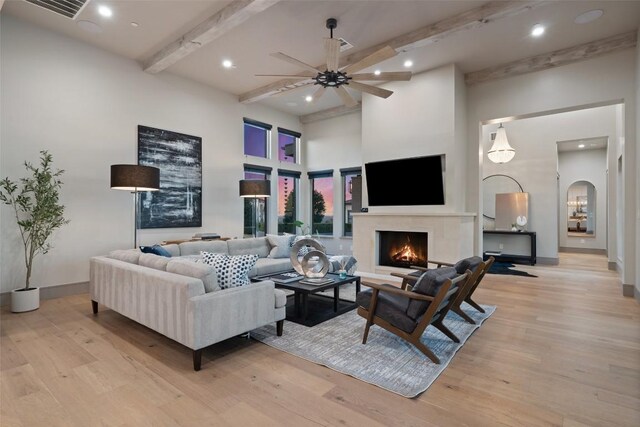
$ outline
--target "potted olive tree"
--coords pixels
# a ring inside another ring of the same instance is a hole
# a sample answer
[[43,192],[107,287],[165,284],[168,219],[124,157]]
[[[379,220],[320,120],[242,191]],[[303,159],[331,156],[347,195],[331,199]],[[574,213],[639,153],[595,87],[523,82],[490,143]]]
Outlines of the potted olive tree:
[[35,310],[39,307],[39,287],[30,287],[30,282],[34,260],[38,254],[46,254],[52,247],[48,240],[54,231],[69,221],[64,218],[64,206],[59,203],[59,191],[63,185],[60,177],[65,171],[52,169],[52,156],[46,151],[40,151],[40,165],[37,167],[26,161],[24,166],[30,175],[15,182],[6,178],[0,182],[0,201],[9,206],[13,209],[24,248],[24,259],[26,270],[26,282],[24,288],[13,290],[11,296],[11,311],[20,312]]

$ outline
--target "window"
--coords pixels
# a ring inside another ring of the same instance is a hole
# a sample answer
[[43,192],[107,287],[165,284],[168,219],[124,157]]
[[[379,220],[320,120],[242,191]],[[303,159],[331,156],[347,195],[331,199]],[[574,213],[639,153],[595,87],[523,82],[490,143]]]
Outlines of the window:
[[328,171],[309,172],[308,175],[310,179],[312,197],[311,204],[312,234],[329,235],[333,235],[333,216],[334,212],[333,205],[333,170],[326,170]]
[[352,236],[352,223],[353,225],[352,214],[353,188],[353,178],[357,176],[361,175],[361,168],[349,168],[345,169],[341,169],[343,196],[343,236]]
[[297,150],[298,140],[301,136],[301,134],[297,132],[292,131],[278,127],[278,159],[283,162],[293,163],[297,163],[298,159],[297,156]]
[[244,118],[244,154],[247,155],[264,158],[268,158],[269,146],[269,132],[272,128],[272,126],[268,124],[246,118]]
[[286,233],[284,232],[295,234],[296,228],[294,223],[297,219],[297,188],[298,180],[300,176],[300,172],[283,170],[279,169],[278,174],[278,234]]
[[[244,210],[243,233],[244,237],[261,236],[266,236],[268,220],[267,214],[268,210],[267,198],[244,198]],[[244,179],[257,180],[268,180],[272,169],[268,167],[244,164]]]

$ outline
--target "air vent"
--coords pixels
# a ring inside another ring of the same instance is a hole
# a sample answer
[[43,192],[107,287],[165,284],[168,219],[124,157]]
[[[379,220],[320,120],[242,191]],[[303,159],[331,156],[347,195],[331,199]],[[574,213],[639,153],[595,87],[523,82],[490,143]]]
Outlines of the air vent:
[[490,134],[491,140],[492,141],[494,141],[496,137],[497,133],[498,132],[493,132]]
[[89,0],[25,0],[28,2],[41,7],[68,18],[74,19]]
[[354,47],[354,46],[347,41],[342,38],[339,38],[340,42],[340,51],[342,52],[350,49]]

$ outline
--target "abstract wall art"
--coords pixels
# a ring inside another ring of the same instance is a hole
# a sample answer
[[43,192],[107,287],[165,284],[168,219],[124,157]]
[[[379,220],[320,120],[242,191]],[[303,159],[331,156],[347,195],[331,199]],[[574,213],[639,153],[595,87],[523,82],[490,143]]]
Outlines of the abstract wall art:
[[160,168],[160,191],[154,192],[141,192],[139,200],[139,223],[141,229],[158,228],[189,227],[202,227],[202,138],[170,131],[138,125],[138,161],[139,165],[152,166]]

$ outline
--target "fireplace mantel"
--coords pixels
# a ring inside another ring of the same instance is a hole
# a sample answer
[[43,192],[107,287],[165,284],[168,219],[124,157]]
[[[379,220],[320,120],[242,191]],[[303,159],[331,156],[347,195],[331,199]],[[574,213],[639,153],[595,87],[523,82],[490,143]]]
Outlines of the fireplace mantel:
[[387,275],[392,271],[408,271],[403,269],[378,265],[377,243],[378,231],[416,231],[428,233],[428,251],[429,257],[440,261],[453,262],[473,255],[474,239],[474,226],[476,214],[472,213],[369,213],[353,213],[353,253],[358,262],[358,271],[364,275]]

